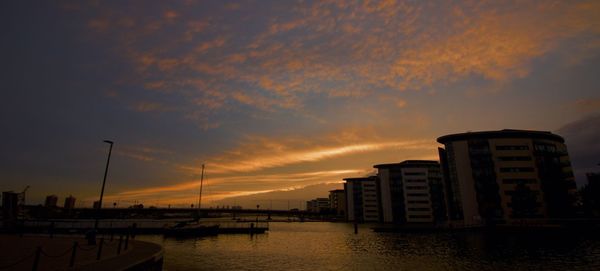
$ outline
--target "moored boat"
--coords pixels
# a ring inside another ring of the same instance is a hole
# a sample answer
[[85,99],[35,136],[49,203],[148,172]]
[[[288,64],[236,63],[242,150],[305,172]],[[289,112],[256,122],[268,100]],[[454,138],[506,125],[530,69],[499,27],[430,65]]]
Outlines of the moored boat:
[[189,237],[205,236],[216,235],[219,233],[219,224],[212,225],[192,224],[186,224],[188,223],[182,224],[180,224],[164,229],[164,236]]

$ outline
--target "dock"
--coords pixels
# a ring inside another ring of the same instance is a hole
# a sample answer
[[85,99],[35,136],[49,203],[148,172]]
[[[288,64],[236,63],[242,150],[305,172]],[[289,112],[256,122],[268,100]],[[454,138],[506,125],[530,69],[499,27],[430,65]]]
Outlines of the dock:
[[[54,220],[50,221],[40,220],[26,220],[16,227],[12,229],[1,229],[5,233],[30,233],[54,235],[55,234],[84,234],[94,228],[94,220]],[[165,221],[163,220],[100,220],[97,230],[99,234],[111,234],[115,235],[128,234],[134,235],[155,234],[163,235],[166,230],[175,225],[180,221],[172,220]],[[206,221],[199,224],[208,226],[219,225],[217,234],[265,234],[269,229],[269,222],[257,221],[246,221],[242,222],[236,221]]]
[[0,270],[32,270],[36,271],[45,270],[162,270],[164,252],[161,245],[143,241],[131,240],[123,240],[98,237],[95,244],[89,244],[87,240],[78,236],[69,235],[65,236],[30,235],[0,234]]

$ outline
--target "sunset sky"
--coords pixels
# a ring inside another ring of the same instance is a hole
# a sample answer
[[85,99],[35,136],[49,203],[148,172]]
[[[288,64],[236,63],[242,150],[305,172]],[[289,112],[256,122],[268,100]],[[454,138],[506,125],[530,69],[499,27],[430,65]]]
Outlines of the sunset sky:
[[448,133],[509,128],[553,131],[566,138],[579,185],[584,184],[584,172],[600,170],[600,80],[600,1],[321,1],[1,1],[0,6],[1,35],[0,50],[0,190],[20,191],[29,184],[28,201],[40,203],[47,194],[58,194],[61,200],[70,194],[89,204],[99,194],[108,148],[105,139],[115,141],[104,202],[121,201],[125,206],[136,200],[150,204],[189,204],[196,201],[201,165],[206,164],[206,186],[204,198],[208,201],[276,190],[288,190],[321,183],[341,182],[344,177],[364,176],[374,171],[371,165],[413,159],[437,159],[437,137]]

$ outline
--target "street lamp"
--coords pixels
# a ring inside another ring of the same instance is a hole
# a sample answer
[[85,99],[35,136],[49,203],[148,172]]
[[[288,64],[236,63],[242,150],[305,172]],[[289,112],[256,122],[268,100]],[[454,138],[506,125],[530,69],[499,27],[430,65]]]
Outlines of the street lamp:
[[257,204],[256,206],[257,208],[257,215],[256,220],[258,226],[259,213],[259,209],[260,205]]
[[98,224],[99,222],[98,217],[100,214],[100,210],[102,206],[103,195],[104,193],[106,180],[109,166],[112,149],[114,142],[109,140],[105,140],[102,142],[110,144],[109,145],[109,151],[106,165],[103,180],[100,197],[98,207],[98,215],[96,219],[94,229],[98,229]]

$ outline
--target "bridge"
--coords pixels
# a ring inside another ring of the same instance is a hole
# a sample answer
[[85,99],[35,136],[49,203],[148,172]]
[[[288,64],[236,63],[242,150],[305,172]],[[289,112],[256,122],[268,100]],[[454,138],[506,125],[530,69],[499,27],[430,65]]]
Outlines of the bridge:
[[99,210],[91,208],[76,208],[72,209],[52,208],[46,208],[38,206],[27,206],[26,209],[30,217],[39,218],[47,217],[48,218],[100,218],[104,219],[113,218],[150,217],[156,218],[159,217],[205,217],[240,216],[248,215],[269,216],[308,217],[320,216],[320,214],[299,210],[280,210],[258,209],[228,209],[202,208],[203,209],[194,208],[103,208]]

